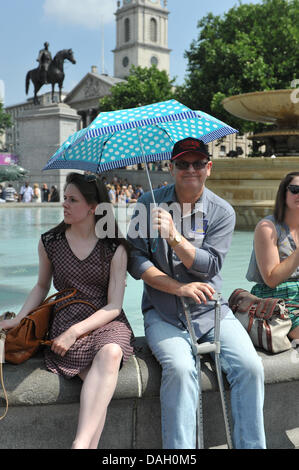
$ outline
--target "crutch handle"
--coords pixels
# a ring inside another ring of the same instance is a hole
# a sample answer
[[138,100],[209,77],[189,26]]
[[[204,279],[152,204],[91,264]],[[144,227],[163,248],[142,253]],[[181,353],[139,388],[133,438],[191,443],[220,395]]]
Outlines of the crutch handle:
[[218,352],[216,351],[217,347],[217,344],[213,342],[214,343],[209,342],[205,342],[203,343],[197,344],[196,347],[197,354],[206,354],[212,352]]

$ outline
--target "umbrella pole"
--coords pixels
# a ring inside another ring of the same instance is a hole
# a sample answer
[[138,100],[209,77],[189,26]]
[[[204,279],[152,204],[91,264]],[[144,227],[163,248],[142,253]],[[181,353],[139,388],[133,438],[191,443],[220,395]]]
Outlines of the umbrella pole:
[[[139,140],[140,146],[141,147],[142,155],[146,171],[149,184],[153,202],[156,209],[157,205],[155,199],[151,181],[147,164],[144,151],[142,142],[138,128],[136,128]],[[152,252],[155,252],[157,248],[158,242],[158,231],[157,234],[156,238],[154,238],[152,248]]]
[[142,155],[145,166],[146,171],[149,184],[152,197],[153,201],[156,207],[156,203],[154,195],[151,181],[149,173],[144,151],[142,141],[140,135],[139,130],[140,129],[136,128],[138,136],[141,149],[142,153]]

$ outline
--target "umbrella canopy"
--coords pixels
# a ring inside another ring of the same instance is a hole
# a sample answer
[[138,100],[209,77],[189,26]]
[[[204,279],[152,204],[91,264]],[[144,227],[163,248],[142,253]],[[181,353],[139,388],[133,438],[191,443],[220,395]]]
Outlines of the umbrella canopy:
[[44,169],[77,169],[97,173],[143,162],[150,162],[170,159],[173,146],[176,142],[189,136],[200,139],[206,144],[229,134],[236,133],[237,130],[207,114],[200,111],[194,111],[174,100],[162,102],[136,108],[100,113],[88,127],[77,132],[68,138],[50,159]]

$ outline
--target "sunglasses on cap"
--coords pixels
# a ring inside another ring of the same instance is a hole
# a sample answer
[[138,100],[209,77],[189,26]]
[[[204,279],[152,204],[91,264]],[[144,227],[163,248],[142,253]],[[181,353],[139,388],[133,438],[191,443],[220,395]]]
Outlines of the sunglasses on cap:
[[299,185],[290,184],[287,188],[292,194],[298,194],[299,192]]
[[200,170],[204,168],[208,162],[208,161],[197,160],[193,162],[190,162],[182,160],[176,160],[178,161],[174,161],[174,164],[177,169],[182,170],[186,170],[188,169],[190,165],[195,169],[193,170]]

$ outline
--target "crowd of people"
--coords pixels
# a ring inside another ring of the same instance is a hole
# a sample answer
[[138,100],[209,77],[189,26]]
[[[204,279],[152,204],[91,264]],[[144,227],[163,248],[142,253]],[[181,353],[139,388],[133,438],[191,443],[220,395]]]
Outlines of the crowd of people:
[[[124,204],[137,202],[138,199],[144,194],[144,190],[141,184],[133,185],[127,181],[127,179],[122,180],[116,176],[114,176],[111,182],[107,183],[105,176],[102,179],[106,186],[111,204]],[[167,181],[163,181],[163,183],[161,183],[156,187],[158,188],[169,185]]]
[[46,202],[60,202],[60,196],[57,187],[53,184],[49,190],[47,183],[43,183],[40,188],[39,183],[33,183],[33,188],[27,180],[21,187],[19,192],[15,189],[12,183],[8,183],[5,187],[0,183],[0,203],[7,203],[18,202],[29,203],[33,202],[37,203]]
[[[33,202],[37,203],[46,202],[60,202],[60,196],[57,187],[53,184],[49,190],[47,183],[43,183],[41,187],[36,183],[34,183],[32,188],[27,180],[23,186],[21,187],[19,192],[14,188],[12,183],[8,183],[5,187],[0,184],[0,202],[24,202],[28,203]],[[141,184],[133,185],[115,175],[110,183],[107,182],[105,177],[101,177],[107,189],[110,201],[113,204],[124,204],[137,202],[138,198],[143,195],[144,190]],[[167,185],[168,181],[165,181],[157,186],[160,187]]]

